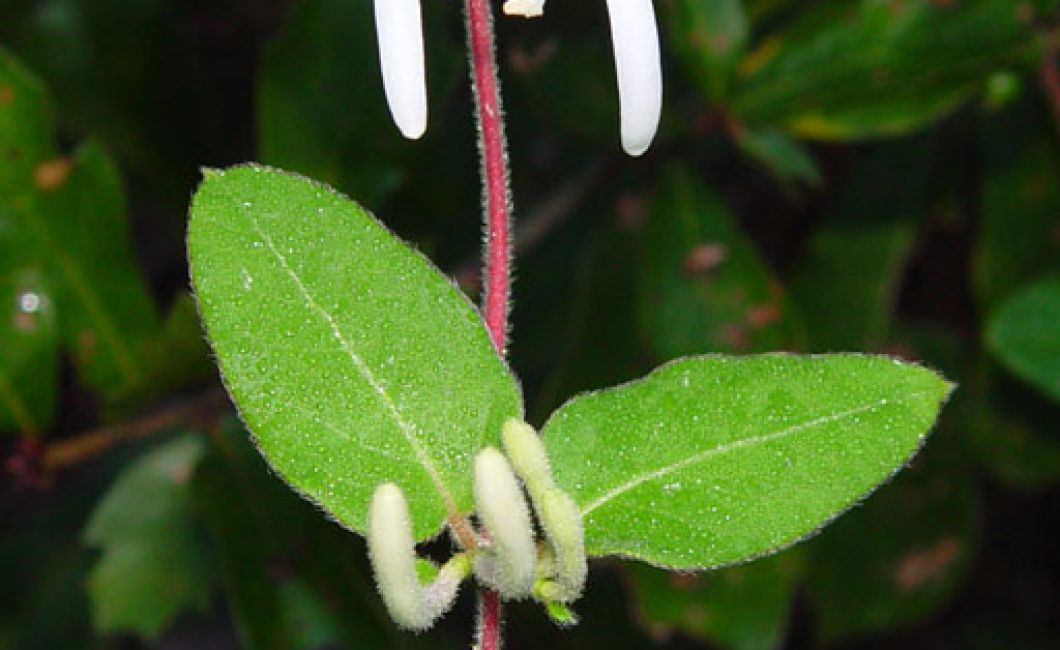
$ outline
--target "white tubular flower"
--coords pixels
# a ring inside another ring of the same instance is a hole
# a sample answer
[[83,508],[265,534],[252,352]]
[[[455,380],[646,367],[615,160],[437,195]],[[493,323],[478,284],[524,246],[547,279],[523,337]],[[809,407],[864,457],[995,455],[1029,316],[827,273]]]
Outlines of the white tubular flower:
[[622,148],[631,156],[640,156],[648,149],[654,137],[660,120],[662,99],[662,80],[658,32],[652,0],[607,0],[611,26],[620,102]]
[[546,0],[507,0],[503,6],[503,10],[506,15],[521,16],[527,18],[539,17],[543,15],[543,8]]
[[386,96],[393,119],[401,132],[407,139],[418,139],[424,134],[427,124],[427,100],[423,33],[420,0],[374,0],[374,7],[380,63]]

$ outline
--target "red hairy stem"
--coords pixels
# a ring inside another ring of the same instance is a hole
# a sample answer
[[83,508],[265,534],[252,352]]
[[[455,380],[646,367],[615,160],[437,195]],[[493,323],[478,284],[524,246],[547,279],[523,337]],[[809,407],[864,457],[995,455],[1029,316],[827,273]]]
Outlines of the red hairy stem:
[[501,650],[501,601],[498,593],[490,589],[483,589],[480,594],[480,605],[478,639],[478,650]]
[[[483,199],[485,216],[484,281],[483,309],[486,325],[491,339],[500,356],[505,356],[511,273],[511,199],[505,136],[495,54],[492,12],[488,0],[465,0],[469,55],[483,180]],[[501,650],[501,599],[496,591],[484,587],[480,592],[480,608],[478,626],[478,650]]]
[[483,178],[483,196],[485,216],[484,282],[485,286],[483,302],[485,321],[493,343],[500,354],[505,354],[511,271],[511,199],[504,125],[496,65],[492,14],[488,0],[465,0],[470,62]]

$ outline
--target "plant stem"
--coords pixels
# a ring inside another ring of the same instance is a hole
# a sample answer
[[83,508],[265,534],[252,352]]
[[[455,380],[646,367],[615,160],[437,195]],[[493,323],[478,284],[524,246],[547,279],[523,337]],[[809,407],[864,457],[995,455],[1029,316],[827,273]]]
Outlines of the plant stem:
[[[483,183],[483,198],[485,217],[484,283],[484,316],[489,335],[498,353],[505,357],[511,271],[511,199],[504,127],[496,63],[492,12],[488,0],[465,0],[465,7],[469,54]],[[478,650],[500,650],[501,601],[498,592],[483,587],[480,591],[480,609],[478,625]]]
[[480,604],[478,638],[477,650],[501,650],[501,602],[499,594],[491,589],[482,589],[480,593]]
[[492,13],[488,0],[465,0],[471,70],[483,181],[483,200],[485,213],[484,290],[483,306],[486,324],[495,347],[502,356],[506,353],[507,320],[509,304],[511,249],[511,200],[505,134],[496,64]]

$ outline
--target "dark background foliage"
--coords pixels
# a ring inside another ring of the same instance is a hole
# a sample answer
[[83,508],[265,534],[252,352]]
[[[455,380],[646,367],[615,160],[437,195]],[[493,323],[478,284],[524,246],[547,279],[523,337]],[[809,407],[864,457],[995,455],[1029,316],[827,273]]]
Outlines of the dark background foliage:
[[[509,648],[1047,648],[1060,646],[1060,574],[1055,527],[1060,479],[1060,128],[1059,14],[1054,0],[665,0],[657,3],[664,46],[666,97],[661,133],[647,158],[631,161],[618,152],[616,100],[604,2],[553,2],[541,21],[501,20],[498,25],[519,233],[511,354],[535,423],[573,393],[630,379],[677,355],[711,352],[863,350],[922,360],[961,384],[924,453],[892,483],[808,543],[752,564],[705,575],[674,575],[609,560],[595,564],[577,628],[558,631],[531,605],[510,607]],[[186,205],[202,168],[256,159],[331,183],[363,203],[477,296],[480,199],[459,2],[425,0],[432,121],[423,142],[407,143],[390,123],[380,84],[369,0],[0,0],[0,432],[4,467],[0,506],[0,648],[466,648],[474,604],[468,597],[439,629],[419,638],[393,632],[373,591],[361,540],[329,523],[269,475],[235,420],[211,364],[189,296],[183,237]]]

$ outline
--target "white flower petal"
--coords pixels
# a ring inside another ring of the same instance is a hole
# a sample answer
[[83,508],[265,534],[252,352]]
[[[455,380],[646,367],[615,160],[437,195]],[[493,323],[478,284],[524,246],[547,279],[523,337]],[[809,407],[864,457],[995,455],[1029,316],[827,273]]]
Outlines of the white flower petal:
[[427,122],[427,100],[422,22],[420,0],[375,0],[374,5],[380,62],[385,92],[393,119],[404,136],[410,139],[417,139],[425,133]]
[[630,156],[640,156],[648,149],[654,137],[660,120],[662,99],[662,80],[658,33],[652,0],[606,0],[610,18],[620,101],[622,147]]
[[507,15],[520,16],[529,18],[542,16],[545,0],[507,0],[503,6],[503,12]]

